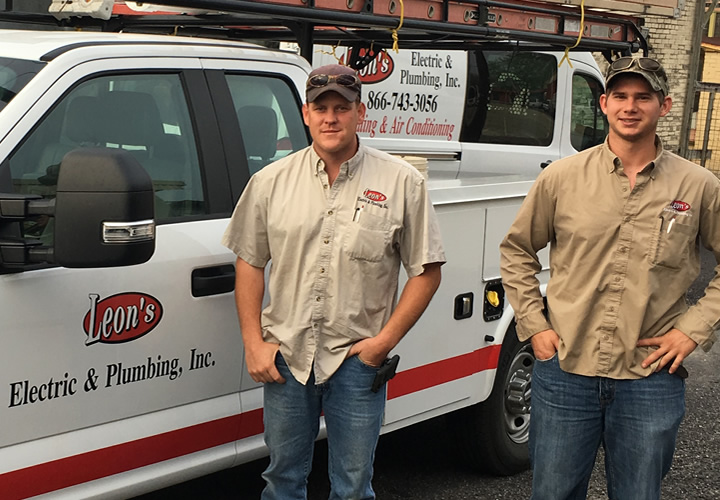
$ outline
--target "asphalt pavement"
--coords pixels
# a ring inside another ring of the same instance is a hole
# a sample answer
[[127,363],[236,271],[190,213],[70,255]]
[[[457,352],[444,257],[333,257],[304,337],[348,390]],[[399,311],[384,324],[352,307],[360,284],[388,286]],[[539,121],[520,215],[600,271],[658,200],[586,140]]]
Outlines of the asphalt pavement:
[[[445,419],[441,417],[380,437],[376,456],[374,485],[378,500],[517,500],[530,498],[531,475],[530,471],[509,477],[494,477],[480,474],[463,464],[445,425]],[[674,463],[662,486],[663,499],[720,500],[720,420],[718,416],[720,397],[720,346],[707,353],[697,349],[685,363],[690,375],[686,383],[686,416],[680,428]],[[260,474],[267,464],[267,459],[260,459],[250,463],[141,497],[142,500],[189,499],[230,499],[253,500],[259,499],[263,484]],[[329,491],[327,476],[327,450],[324,442],[318,443],[308,490],[308,500],[327,500]],[[588,493],[588,500],[607,500],[603,469],[602,450],[598,457]],[[705,286],[714,273],[712,255],[703,252],[703,266],[700,276],[689,293],[689,300],[693,302],[699,299]]]

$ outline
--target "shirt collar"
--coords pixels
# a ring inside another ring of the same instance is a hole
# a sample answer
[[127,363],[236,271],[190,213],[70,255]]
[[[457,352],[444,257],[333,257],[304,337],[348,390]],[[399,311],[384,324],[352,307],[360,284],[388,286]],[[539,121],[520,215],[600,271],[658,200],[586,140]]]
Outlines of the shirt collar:
[[[358,136],[358,149],[355,155],[341,165],[341,172],[346,171],[349,177],[354,176],[361,164],[364,156],[366,148],[362,143]],[[315,176],[319,175],[320,171],[324,169],[324,161],[319,156],[312,146],[310,146],[310,156]]]
[[[660,137],[656,135],[655,137],[656,155],[655,159],[646,166],[645,171],[647,168],[650,178],[655,179],[657,172],[666,156],[663,143]],[[608,173],[612,173],[622,166],[621,160],[609,147],[609,135],[606,137],[602,147],[602,153],[605,165],[609,165]]]

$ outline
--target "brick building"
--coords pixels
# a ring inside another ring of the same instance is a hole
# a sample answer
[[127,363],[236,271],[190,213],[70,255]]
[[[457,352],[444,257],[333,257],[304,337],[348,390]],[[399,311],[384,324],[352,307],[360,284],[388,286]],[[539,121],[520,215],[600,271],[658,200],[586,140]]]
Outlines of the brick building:
[[651,57],[656,57],[662,62],[668,73],[673,101],[673,109],[660,123],[658,133],[663,140],[667,149],[682,153],[688,132],[687,126],[694,98],[694,82],[697,78],[697,65],[699,61],[700,37],[696,31],[698,24],[697,20],[698,1],[705,5],[705,0],[680,0],[679,16],[674,18],[647,16],[645,22],[650,31]]
[[[649,32],[649,56],[656,58],[662,62],[668,74],[673,105],[670,113],[659,122],[658,134],[662,139],[666,148],[684,155],[686,151],[688,129],[694,98],[694,81],[699,78],[698,72],[700,45],[700,36],[697,19],[702,13],[698,12],[700,2],[704,8],[706,0],[678,0],[674,16],[641,15]],[[601,54],[596,54],[596,58],[602,69],[606,68],[607,64]]]

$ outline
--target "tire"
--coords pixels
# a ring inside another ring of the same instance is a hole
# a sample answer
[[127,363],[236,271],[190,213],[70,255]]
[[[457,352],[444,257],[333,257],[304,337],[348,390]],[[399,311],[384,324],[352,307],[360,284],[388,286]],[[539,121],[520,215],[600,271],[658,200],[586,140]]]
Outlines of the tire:
[[517,338],[514,322],[506,333],[498,363],[495,380],[491,394],[487,400],[453,413],[448,416],[451,431],[464,460],[471,467],[493,475],[506,476],[524,471],[530,467],[528,445],[530,417],[530,404],[532,371],[535,358],[529,342],[520,342]]

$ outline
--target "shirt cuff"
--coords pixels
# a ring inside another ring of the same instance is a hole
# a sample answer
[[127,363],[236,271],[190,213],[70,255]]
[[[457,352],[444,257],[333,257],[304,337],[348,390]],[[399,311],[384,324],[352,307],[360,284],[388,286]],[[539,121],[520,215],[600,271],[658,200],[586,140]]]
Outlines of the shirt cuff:
[[692,307],[675,321],[674,327],[682,332],[698,344],[705,352],[709,351],[715,341],[715,333],[711,324],[705,321],[696,308]]
[[542,311],[539,312],[531,313],[521,319],[516,317],[516,328],[518,339],[523,342],[529,339],[535,334],[543,331],[552,329],[552,327],[545,317]]

